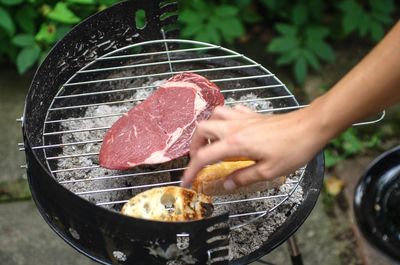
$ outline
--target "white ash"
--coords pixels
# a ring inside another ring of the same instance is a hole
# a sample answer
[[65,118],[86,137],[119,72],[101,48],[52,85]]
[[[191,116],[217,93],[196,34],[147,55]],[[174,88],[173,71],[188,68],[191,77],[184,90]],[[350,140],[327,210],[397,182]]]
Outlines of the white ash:
[[[246,217],[234,218],[230,218],[230,227],[234,227],[248,221],[247,225],[231,230],[230,235],[230,259],[237,259],[256,250],[266,242],[270,235],[280,227],[285,221],[288,215],[296,210],[303,200],[303,192],[302,188],[299,184],[292,194],[278,208],[256,221],[250,222],[256,215]],[[241,203],[218,205],[215,209],[215,214],[222,213],[228,211],[232,214],[267,211],[268,212],[275,206],[282,201],[283,198],[267,199]],[[289,176],[284,184],[277,189],[272,189],[261,192],[257,192],[251,193],[226,196],[220,196],[214,200],[215,202],[224,201],[246,199],[264,197],[281,194],[288,194],[296,185],[294,181],[299,180],[302,171],[297,171],[296,173]]]
[[249,93],[240,97],[239,99],[236,99],[232,97],[229,97],[225,99],[225,103],[229,103],[226,105],[230,105],[233,104],[237,101],[241,101],[254,100],[254,101],[245,102],[241,102],[240,105],[242,105],[251,109],[254,111],[266,110],[267,109],[272,109],[273,107],[271,102],[266,100],[256,100],[260,98],[259,97],[253,93]]
[[[82,192],[121,188],[129,187],[123,190],[93,193],[79,195],[94,203],[98,203],[129,200],[133,195],[145,190],[128,188],[133,186],[171,181],[172,175],[168,173],[139,176],[123,177],[122,175],[145,171],[186,166],[187,158],[180,159],[155,167],[140,167],[127,171],[108,170],[98,166],[98,155],[81,156],[63,159],[59,159],[57,163],[57,170],[85,167],[95,167],[86,169],[61,172],[55,174],[56,178],[61,182],[78,180],[78,182],[64,183],[65,187],[78,194]],[[294,211],[303,199],[303,192],[300,185],[291,196],[274,211],[257,221],[231,231],[230,252],[230,259],[236,259],[249,254],[263,245],[272,233],[278,229],[286,220],[288,211]],[[135,102],[120,104],[93,106],[87,108],[83,117],[89,117],[121,113],[125,113],[141,100],[147,97],[153,92],[153,88],[137,89],[130,98]],[[225,205],[216,205],[214,214],[222,213],[229,210],[230,214],[258,211],[267,211],[280,202],[282,198],[277,199],[266,199],[243,203],[236,203]],[[90,128],[110,127],[120,116],[111,117],[98,118],[70,121],[66,121],[61,124],[62,130],[72,130]],[[250,194],[241,194],[216,197],[215,202],[234,200],[281,194],[287,194],[295,185],[288,182],[298,179],[298,173],[287,177],[287,184],[282,185],[279,189],[272,189],[267,191]],[[62,135],[62,143],[68,143],[102,139],[106,130],[95,130],[86,132],[68,133]],[[65,146],[59,156],[93,153],[98,153],[101,145],[97,142],[79,145]],[[263,110],[272,108],[271,102],[264,100],[258,100],[252,102],[240,103],[254,110]],[[231,96],[226,96],[226,103],[232,103],[239,100],[259,99],[253,92],[238,98]],[[250,220],[248,216],[241,218],[230,218],[231,227]],[[102,206],[112,210],[119,211],[123,204],[119,203],[116,204],[106,204]],[[141,86],[159,85],[166,80],[159,81],[150,80],[147,84]],[[177,261],[171,261],[167,264],[182,264]],[[120,176],[118,178],[106,178],[112,176]],[[102,178],[94,180],[89,179]]]

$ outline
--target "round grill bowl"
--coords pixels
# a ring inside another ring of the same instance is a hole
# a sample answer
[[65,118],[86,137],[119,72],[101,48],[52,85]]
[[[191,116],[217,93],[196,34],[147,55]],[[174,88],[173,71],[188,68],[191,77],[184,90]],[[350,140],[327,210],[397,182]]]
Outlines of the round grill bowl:
[[363,234],[370,244],[398,262],[400,262],[400,146],[386,152],[374,160],[369,166],[356,187],[354,202],[355,217],[358,225]]
[[[198,264],[205,264],[207,257],[204,251],[210,248],[205,243],[210,233],[205,232],[208,227],[227,219],[226,215],[193,222],[173,223],[164,223],[144,220],[127,217],[100,207],[72,193],[57,182],[49,171],[43,150],[34,148],[48,143],[43,143],[43,126],[49,106],[62,85],[81,68],[96,58],[118,48],[134,43],[155,39],[163,39],[159,29],[170,24],[177,18],[173,16],[160,21],[161,14],[174,11],[174,4],[165,4],[161,1],[152,1],[142,0],[122,2],[89,18],[77,26],[54,47],[38,70],[27,95],[24,113],[23,132],[27,164],[28,179],[33,198],[42,216],[55,232],[74,248],[102,264],[165,264],[165,260],[150,254],[148,245],[157,245],[163,250],[177,241],[177,234],[187,233],[191,235],[189,253],[198,259]],[[239,259],[231,261],[230,264],[247,264],[260,258],[281,244],[301,226],[315,205],[322,185],[324,166],[323,156],[321,152],[308,164],[301,185],[303,189],[303,202],[270,237],[265,243],[252,253]],[[136,27],[133,14],[140,9],[146,10],[147,18],[147,26],[139,31]],[[268,85],[271,80],[259,78],[260,85]],[[275,96],[283,96],[283,90],[273,89]],[[173,30],[166,32],[167,37],[177,33]],[[247,72],[248,75],[255,75],[255,72]],[[294,100],[290,105],[299,105]],[[108,42],[114,45],[103,45]]]

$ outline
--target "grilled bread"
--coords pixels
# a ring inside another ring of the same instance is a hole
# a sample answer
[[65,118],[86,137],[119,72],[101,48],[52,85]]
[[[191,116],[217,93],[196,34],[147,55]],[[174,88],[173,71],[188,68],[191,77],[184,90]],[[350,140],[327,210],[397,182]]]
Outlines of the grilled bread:
[[160,221],[186,221],[202,219],[211,215],[213,211],[212,201],[210,197],[185,188],[173,186],[154,188],[143,192],[130,199],[123,207],[121,211],[122,214],[138,218]]
[[236,190],[229,191],[224,188],[223,184],[227,176],[237,170],[248,167],[254,164],[255,162],[251,160],[246,160],[244,161],[226,161],[211,165],[204,168],[198,173],[192,185],[192,189],[200,193],[212,196],[217,195],[222,195],[238,193],[247,193],[259,191],[263,191],[267,189],[278,187],[286,182],[286,177],[282,176],[272,180],[259,182],[246,186],[235,189]]

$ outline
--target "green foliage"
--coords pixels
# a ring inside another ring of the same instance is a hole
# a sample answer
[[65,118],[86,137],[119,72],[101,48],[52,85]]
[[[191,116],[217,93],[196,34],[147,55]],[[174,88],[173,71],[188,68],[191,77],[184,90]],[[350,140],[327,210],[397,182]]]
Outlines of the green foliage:
[[365,151],[366,149],[375,147],[380,144],[380,138],[378,133],[374,135],[368,139],[362,139],[358,136],[358,132],[356,128],[350,128],[343,133],[331,142],[325,150],[324,152],[325,158],[326,167],[330,168],[334,166],[345,159],[352,156]]
[[244,26],[238,15],[239,11],[238,7],[233,5],[225,4],[218,5],[211,1],[195,0],[191,1],[184,1],[181,13],[178,15],[183,28],[181,33],[184,38],[189,38],[197,40],[219,44],[222,42],[231,43],[237,38],[244,34]]
[[357,32],[359,36],[364,37],[369,34],[372,40],[377,41],[383,37],[385,26],[392,23],[391,14],[394,10],[394,2],[390,0],[386,0],[378,1],[370,0],[363,5],[354,0],[346,0],[339,3],[338,7],[339,7],[343,14],[342,25],[344,34],[347,35],[354,32]]
[[[245,41],[249,32],[256,27],[261,28],[268,36],[268,43],[265,51],[276,55],[276,64],[290,67],[297,82],[302,84],[310,70],[318,71],[323,63],[332,63],[335,59],[335,54],[332,47],[332,43],[343,41],[354,36],[375,42],[381,38],[389,25],[393,23],[393,15],[395,8],[394,0],[338,0],[335,4],[320,0],[203,0],[180,0],[179,19],[179,24],[181,31],[181,37],[191,39],[225,45],[233,45],[236,40]],[[91,14],[101,11],[119,0],[0,0],[0,62],[13,62],[21,74],[41,61],[53,45],[60,39],[75,25]],[[141,26],[144,22],[144,17],[139,13],[136,20]]]
[[[320,64],[320,60],[331,62],[336,58],[333,51],[329,44],[325,40],[329,33],[329,29],[321,26],[305,25],[306,17],[302,11],[302,15],[294,15],[293,18],[294,24],[277,24],[276,29],[281,35],[272,40],[267,47],[267,51],[269,52],[278,54],[277,65],[292,65],[295,78],[299,83],[303,83],[307,74],[308,68],[310,66],[315,70],[319,70],[321,66]],[[303,10],[304,7],[300,8],[298,10]]]
[[88,16],[117,2],[117,0],[65,0],[55,1],[33,0],[0,0],[0,43],[0,62],[13,62],[21,75],[42,61],[53,45],[60,39],[75,25]]

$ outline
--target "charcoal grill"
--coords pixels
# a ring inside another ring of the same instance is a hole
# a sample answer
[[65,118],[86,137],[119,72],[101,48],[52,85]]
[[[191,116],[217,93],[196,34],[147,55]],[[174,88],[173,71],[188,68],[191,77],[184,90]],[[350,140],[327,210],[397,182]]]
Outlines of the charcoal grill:
[[[302,107],[282,82],[264,67],[243,55],[220,46],[195,41],[175,39],[178,32],[175,25],[177,5],[170,1],[150,1],[143,0],[121,2],[85,20],[64,37],[52,50],[37,71],[27,96],[23,119],[24,149],[26,153],[28,179],[34,201],[45,220],[55,232],[74,248],[102,264],[174,264],[180,260],[188,264],[247,264],[268,253],[287,239],[304,221],[314,206],[321,188],[324,167],[321,153],[289,178],[284,189],[255,196],[235,198],[217,198],[215,205],[222,210],[213,217],[198,221],[177,223],[162,223],[123,216],[117,212],[132,194],[152,187],[180,184],[179,177],[187,164],[187,158],[154,167],[141,167],[125,172],[110,171],[100,168],[96,161],[103,134],[124,111],[143,100],[164,80],[174,74],[187,71],[201,74],[217,84],[227,100],[227,105],[250,104],[259,113],[277,113],[289,111]],[[228,253],[233,240],[250,226],[255,225],[249,234],[256,233],[260,223],[276,216],[278,211],[280,215],[286,215],[283,223],[247,254]],[[146,25],[142,28],[136,27],[134,16],[139,9],[146,12]],[[268,207],[245,209],[259,201],[268,202]],[[301,200],[295,203],[292,197],[301,190]],[[235,211],[228,213],[232,205],[239,205]]]

